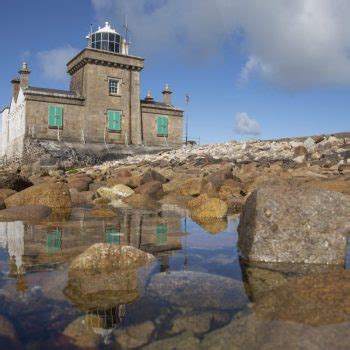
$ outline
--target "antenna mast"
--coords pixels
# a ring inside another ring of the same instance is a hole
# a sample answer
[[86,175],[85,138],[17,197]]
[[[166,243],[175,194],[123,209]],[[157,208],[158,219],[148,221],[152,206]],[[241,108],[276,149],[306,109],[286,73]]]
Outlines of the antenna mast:
[[125,23],[123,27],[124,27],[125,31],[125,39],[127,43],[128,44],[129,44],[128,39],[128,35],[130,31],[128,25],[128,18],[126,14],[125,17]]
[[188,130],[189,114],[189,108],[190,98],[189,94],[186,94],[186,128],[185,143],[187,147],[188,141]]

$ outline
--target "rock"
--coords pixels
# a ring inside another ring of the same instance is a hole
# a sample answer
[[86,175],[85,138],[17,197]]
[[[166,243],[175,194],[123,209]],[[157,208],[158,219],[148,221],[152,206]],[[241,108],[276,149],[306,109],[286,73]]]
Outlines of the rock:
[[184,331],[189,331],[195,334],[199,335],[205,333],[209,331],[211,326],[211,323],[219,320],[220,323],[227,321],[231,318],[225,313],[221,312],[207,312],[193,313],[194,312],[182,315],[178,315],[172,322],[172,326],[169,333],[172,334],[176,334],[180,333]]
[[137,208],[152,209],[156,209],[160,207],[160,206],[154,199],[147,195],[136,193],[124,199],[123,201],[127,204],[133,207]]
[[185,181],[187,179],[185,176],[181,176],[179,177],[175,177],[175,178],[170,180],[169,182],[162,184],[162,188],[165,193],[173,192],[177,190],[181,183]]
[[201,205],[210,198],[208,196],[205,192],[205,194],[202,194],[195,198],[190,200],[187,204],[187,206],[189,209],[193,209]]
[[110,309],[119,305],[132,303],[140,298],[140,294],[144,288],[143,284],[148,279],[147,275],[144,280],[138,280],[138,269],[156,260],[153,255],[146,253],[130,246],[123,246],[112,244],[97,243],[89,248],[84,252],[74,259],[69,267],[68,274],[69,278],[64,293],[72,303],[81,310],[89,310],[97,308]]
[[185,332],[180,335],[173,337],[161,340],[154,342],[143,348],[145,350],[185,350],[183,349],[190,350],[195,350],[199,349],[199,340],[193,336],[194,335],[190,332]]
[[225,200],[225,202],[228,207],[228,212],[233,213],[231,214],[236,214],[241,212],[245,203],[246,199],[243,197],[231,197]]
[[146,183],[148,182],[157,181],[163,184],[167,182],[167,180],[165,177],[154,170],[150,169],[148,169],[141,177],[140,184],[141,182],[141,185]]
[[304,156],[304,157],[308,155],[308,151],[306,147],[304,146],[298,146],[294,148],[294,155],[295,159],[297,157]]
[[0,210],[0,221],[15,221],[19,220],[24,221],[31,221],[44,219],[50,215],[52,211],[52,209],[46,206],[40,205],[27,205],[25,206],[21,206]]
[[241,196],[242,191],[241,184],[238,183],[230,185],[226,184],[224,184],[222,185],[219,190],[219,198],[225,201],[226,200],[232,197],[237,197]]
[[350,195],[350,180],[345,180],[341,178],[339,178],[334,180],[318,181],[313,181],[305,185],[310,187],[315,188],[326,190],[339,192],[345,194]]
[[132,174],[129,169],[125,168],[120,168],[116,170],[115,175],[118,177],[132,177]]
[[194,309],[224,309],[239,308],[243,306],[247,300],[243,288],[242,283],[233,279],[212,274],[189,271],[176,271],[178,272],[160,273],[153,275],[147,289],[147,293],[152,297],[162,299],[174,305],[181,307],[186,307]]
[[302,156],[299,156],[293,159],[294,162],[298,164],[302,164],[305,163],[306,160],[304,155],[300,155]]
[[315,149],[315,145],[316,145],[314,140],[311,137],[307,138],[304,142],[304,146],[307,150],[309,154],[310,153]]
[[135,193],[145,195],[156,198],[158,193],[162,190],[162,184],[158,181],[151,181],[139,186],[135,189]]
[[191,213],[194,219],[198,219],[199,220],[209,218],[222,218],[226,217],[228,208],[225,202],[217,198],[209,198],[201,204],[193,209]]
[[22,191],[16,193],[12,195],[5,199],[5,203],[7,208],[16,206],[27,205],[42,205],[47,206],[54,209],[59,208],[70,208],[72,204],[68,187],[63,183],[44,183],[32,186]]
[[0,344],[2,345],[2,349],[10,350],[13,349],[20,349],[23,347],[22,346],[19,340],[18,335],[15,328],[12,324],[8,319],[1,315],[0,316]]
[[207,218],[205,219],[196,220],[195,222],[203,228],[207,232],[212,234],[216,234],[225,231],[227,228],[227,221],[228,220],[224,219]]
[[11,173],[7,175],[5,179],[0,182],[0,188],[11,189],[15,191],[21,191],[33,185],[33,183],[26,178],[14,173]]
[[97,191],[98,194],[103,198],[107,198],[111,200],[121,198],[126,198],[131,195],[135,193],[134,192],[130,187],[120,184],[116,185],[111,188],[105,187],[100,187]]
[[108,187],[112,187],[116,185],[121,184],[129,187],[133,189],[139,186],[140,184],[140,177],[138,176],[133,176],[129,177],[112,177],[107,179],[107,185]]
[[181,183],[178,188],[178,191],[181,195],[186,196],[195,196],[200,194],[201,193],[202,185],[202,179],[200,178],[190,178]]
[[115,217],[117,214],[112,209],[108,208],[100,207],[95,207],[97,208],[93,208],[90,212],[91,216],[98,218],[106,218]]
[[8,197],[16,193],[17,192],[11,189],[0,189],[0,200],[3,200]]
[[71,200],[73,205],[92,204],[95,197],[95,192],[91,191],[86,191],[78,192],[77,190],[71,189],[70,190]]
[[205,179],[207,181],[212,183],[216,189],[219,189],[223,184],[225,180],[229,179],[233,179],[232,166],[233,165],[226,165],[224,168],[212,174],[208,175]]
[[69,271],[84,270],[102,271],[117,268],[137,267],[145,265],[154,261],[155,257],[150,254],[137,249],[131,246],[123,246],[100,243],[96,243],[90,247],[84,252],[74,259],[69,267]]
[[117,333],[115,339],[118,344],[124,349],[137,348],[142,346],[146,344],[150,341],[155,330],[154,324],[150,321],[146,321],[146,322],[128,327]]
[[103,197],[98,197],[100,198],[95,198],[93,201],[94,204],[97,205],[102,205],[109,204],[111,201],[111,199]]
[[350,197],[334,192],[289,185],[272,185],[257,189],[248,198],[243,210],[238,230],[239,235],[238,246],[242,255],[247,259],[252,261],[275,262],[329,264],[343,264],[345,260],[345,252],[347,244],[345,233],[349,231],[350,225],[349,219],[350,211]]
[[67,186],[68,184],[69,189],[75,189],[79,192],[83,191],[87,191],[89,190],[89,186],[92,181],[89,177],[88,181],[86,178],[77,178],[68,182]]
[[218,192],[216,188],[212,182],[208,182],[204,184],[202,188],[202,194],[205,194],[209,196],[207,197],[215,198],[219,197],[219,196]]
[[286,349],[284,350],[305,349],[325,350],[332,349],[347,349],[350,336],[350,332],[347,323],[334,325],[315,327],[297,323],[274,320],[270,320],[260,319],[256,314],[250,314],[235,318],[229,325],[209,333],[205,336],[200,345],[201,350],[208,350],[212,349],[219,350],[238,350],[242,349],[259,350]]
[[296,277],[269,292],[264,294],[257,300],[253,306],[253,310],[260,319],[271,320],[289,321],[314,326],[318,326],[350,322],[350,303],[348,297],[348,292],[350,285],[350,270],[339,270],[331,273],[306,275],[301,277]]
[[97,349],[103,339],[99,335],[94,332],[94,328],[90,325],[96,324],[100,321],[98,315],[89,315],[87,316],[82,316],[70,323],[64,330],[63,335],[69,338],[71,343],[80,348],[85,349]]

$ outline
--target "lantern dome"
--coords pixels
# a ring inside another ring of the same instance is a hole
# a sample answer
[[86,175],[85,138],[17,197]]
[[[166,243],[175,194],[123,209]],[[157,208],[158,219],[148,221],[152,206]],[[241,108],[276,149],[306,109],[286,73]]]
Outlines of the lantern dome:
[[105,22],[105,27],[98,27],[97,31],[88,35],[87,38],[89,42],[89,47],[100,50],[116,53],[120,53],[121,49],[121,35],[114,29],[110,26],[109,22]]

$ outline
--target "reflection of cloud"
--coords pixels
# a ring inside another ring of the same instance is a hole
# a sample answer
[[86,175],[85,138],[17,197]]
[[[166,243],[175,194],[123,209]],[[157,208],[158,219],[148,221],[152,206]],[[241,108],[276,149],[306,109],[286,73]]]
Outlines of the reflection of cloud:
[[246,135],[259,135],[261,132],[260,126],[256,120],[250,117],[249,116],[248,114],[244,112],[239,112],[241,113],[237,113],[235,120],[234,130],[237,134]]
[[70,46],[65,46],[67,47],[58,48],[47,51],[42,51],[37,54],[38,60],[44,76],[49,79],[52,79],[58,81],[64,81],[69,77],[66,73],[66,63],[77,54],[79,50]]
[[350,84],[350,59],[349,55],[350,39],[350,28],[347,23],[350,12],[350,2],[338,0],[299,0],[289,1],[275,0],[265,1],[247,0],[243,1],[235,0],[161,0],[91,0],[100,21],[109,20],[121,26],[127,13],[132,32],[132,43],[139,54],[146,54],[163,52],[202,59],[206,56],[215,54],[223,49],[225,43],[232,42],[240,46],[247,55],[247,62],[241,71],[241,79],[247,79],[254,71],[266,79],[285,87],[293,89],[316,85],[339,84]]

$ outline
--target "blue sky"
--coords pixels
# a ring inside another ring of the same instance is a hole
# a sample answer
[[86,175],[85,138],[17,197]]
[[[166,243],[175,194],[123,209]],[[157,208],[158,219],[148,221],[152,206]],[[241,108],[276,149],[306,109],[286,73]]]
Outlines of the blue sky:
[[350,3],[344,0],[271,0],[267,3],[255,0],[44,0],[0,0],[0,19],[3,43],[1,59],[0,106],[9,105],[11,91],[10,80],[16,76],[22,60],[26,60],[31,70],[30,85],[68,89],[69,79],[65,72],[64,62],[86,45],[85,36],[89,31],[91,22],[95,27],[109,20],[120,33],[126,14],[131,31],[131,54],[143,56],[146,60],[141,83],[141,98],[150,88],[155,98],[161,99],[161,91],[165,83],[169,83],[173,90],[173,101],[176,106],[185,108],[185,94],[190,93],[190,136],[199,137],[203,143],[219,142],[254,137],[267,139],[273,138],[335,132],[349,130],[350,96]]

